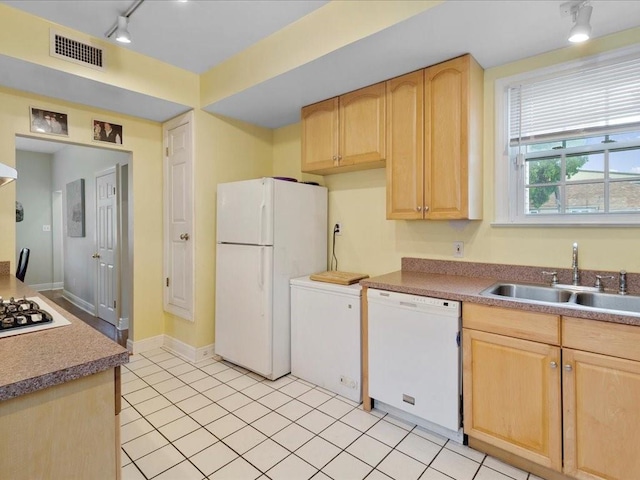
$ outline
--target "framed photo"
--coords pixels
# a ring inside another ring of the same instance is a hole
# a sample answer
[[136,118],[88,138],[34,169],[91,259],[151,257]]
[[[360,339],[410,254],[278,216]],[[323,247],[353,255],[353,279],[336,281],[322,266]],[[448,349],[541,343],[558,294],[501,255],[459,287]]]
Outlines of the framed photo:
[[30,107],[30,120],[31,122],[30,131],[36,133],[42,133],[54,135],[68,136],[68,123],[67,114],[34,107]]
[[93,119],[93,140],[96,141],[119,144],[123,144],[123,129],[122,125],[118,125],[110,122]]
[[66,185],[67,219],[67,235],[70,237],[85,237],[85,206],[84,183],[84,179],[78,179],[78,180],[71,182]]

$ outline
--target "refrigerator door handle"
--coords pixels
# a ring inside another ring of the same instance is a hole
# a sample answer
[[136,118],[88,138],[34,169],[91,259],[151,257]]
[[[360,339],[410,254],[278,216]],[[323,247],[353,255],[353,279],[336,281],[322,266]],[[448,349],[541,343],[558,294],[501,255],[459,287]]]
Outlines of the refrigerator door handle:
[[260,251],[260,260],[259,273],[258,284],[261,290],[263,289],[264,283],[264,268],[265,252],[265,248],[261,246]]
[[266,212],[266,203],[263,198],[263,200],[260,207],[259,230],[260,239],[260,243],[263,244],[265,243],[264,238],[265,237],[264,232],[264,223],[265,225],[264,219]]

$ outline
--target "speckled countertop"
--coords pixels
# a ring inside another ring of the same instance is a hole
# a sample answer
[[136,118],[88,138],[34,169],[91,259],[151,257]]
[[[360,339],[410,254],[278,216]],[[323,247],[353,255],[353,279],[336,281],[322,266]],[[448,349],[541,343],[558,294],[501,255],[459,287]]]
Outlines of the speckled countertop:
[[[640,326],[640,312],[629,315],[616,315],[577,305],[562,305],[522,302],[515,300],[479,295],[482,291],[497,282],[514,282],[543,284],[541,280],[541,271],[549,269],[542,267],[533,267],[434,260],[409,258],[402,258],[402,270],[380,276],[364,279],[359,282],[362,286],[404,293],[468,302],[547,313]],[[628,272],[629,293],[637,294],[640,287],[640,275]],[[604,272],[582,271],[584,284],[591,285],[590,280],[595,278],[595,274],[613,274],[617,272]],[[570,270],[557,270],[561,283],[570,283]]]
[[[122,365],[128,362],[128,351],[49,300],[48,305],[63,315],[72,324],[41,331],[0,338],[0,355],[2,359],[0,366],[0,401],[6,400]],[[0,276],[0,295],[4,297],[40,296],[12,275]]]

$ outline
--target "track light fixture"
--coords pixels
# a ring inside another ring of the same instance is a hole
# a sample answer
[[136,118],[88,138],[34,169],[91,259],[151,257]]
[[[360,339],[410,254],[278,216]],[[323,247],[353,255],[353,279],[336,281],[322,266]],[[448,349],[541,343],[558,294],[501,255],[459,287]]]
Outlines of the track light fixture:
[[118,26],[115,34],[115,38],[117,42],[124,43],[131,43],[131,37],[127,27],[128,27],[128,18],[123,16],[118,16]]
[[118,16],[117,22],[104,34],[108,38],[115,34],[115,38],[118,42],[127,44],[131,42],[131,36],[128,30],[128,26],[129,18],[144,1],[145,0],[136,0],[123,14]]
[[561,15],[563,16],[567,16],[571,15],[575,26],[571,28],[568,39],[571,43],[578,43],[586,41],[590,38],[591,30],[590,20],[593,9],[593,7],[589,5],[589,1],[580,0],[566,2],[560,5]]

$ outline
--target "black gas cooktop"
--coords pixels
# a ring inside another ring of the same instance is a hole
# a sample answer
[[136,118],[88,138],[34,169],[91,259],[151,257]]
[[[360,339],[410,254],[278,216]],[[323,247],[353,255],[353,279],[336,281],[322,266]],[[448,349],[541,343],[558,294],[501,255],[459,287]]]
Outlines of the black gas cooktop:
[[11,329],[17,329],[36,325],[45,324],[53,322],[52,315],[41,309],[39,305],[35,301],[29,300],[25,298],[16,300],[12,297],[8,300],[4,300],[0,296],[0,331],[5,331]]

